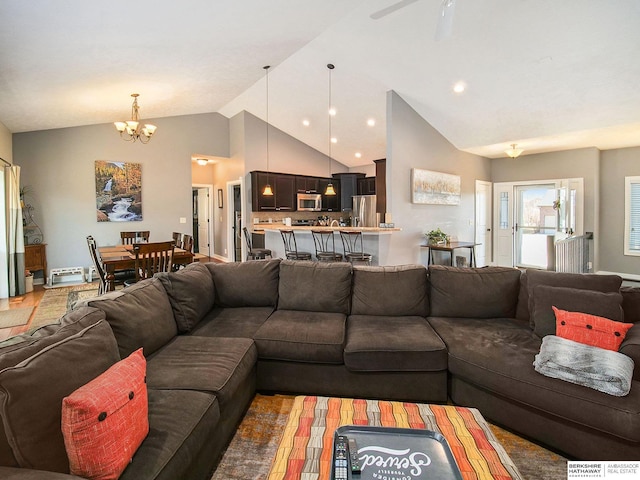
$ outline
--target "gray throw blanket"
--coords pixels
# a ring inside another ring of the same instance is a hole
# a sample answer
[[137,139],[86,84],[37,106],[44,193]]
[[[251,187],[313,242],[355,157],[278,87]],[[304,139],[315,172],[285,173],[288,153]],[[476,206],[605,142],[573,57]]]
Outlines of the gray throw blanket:
[[543,339],[540,351],[536,356],[533,364],[536,371],[544,375],[588,387],[615,396],[626,396],[630,390],[634,367],[634,363],[632,359],[624,354],[579,343],[553,335],[547,335]]

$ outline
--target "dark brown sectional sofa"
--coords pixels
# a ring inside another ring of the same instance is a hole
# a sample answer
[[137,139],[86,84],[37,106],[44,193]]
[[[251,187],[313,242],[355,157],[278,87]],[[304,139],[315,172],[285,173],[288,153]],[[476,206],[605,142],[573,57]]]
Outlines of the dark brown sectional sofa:
[[[422,266],[352,267],[346,263],[319,263],[272,260],[230,264],[197,264],[88,301],[53,324],[0,343],[0,479],[50,479],[77,478],[65,473],[64,449],[60,450],[59,401],[65,396],[141,346],[147,359],[150,431],[121,479],[208,479],[257,391],[379,398],[438,403],[448,402],[479,408],[488,419],[580,460],[640,460],[640,368],[636,367],[631,393],[619,398],[539,374],[531,366],[542,342],[536,330],[548,327],[547,302],[568,309],[587,304],[596,309],[609,302],[623,309],[626,322],[640,321],[640,290],[620,288],[620,277],[529,272],[497,267],[471,269],[431,266],[429,272]],[[640,326],[631,328],[620,350],[640,363]]]

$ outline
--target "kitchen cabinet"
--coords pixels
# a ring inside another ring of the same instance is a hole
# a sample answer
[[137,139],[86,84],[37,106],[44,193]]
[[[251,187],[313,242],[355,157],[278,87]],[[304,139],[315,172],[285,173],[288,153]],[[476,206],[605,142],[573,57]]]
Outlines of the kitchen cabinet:
[[358,195],[376,195],[376,177],[367,177],[358,179]]
[[374,161],[376,168],[376,175],[375,179],[376,183],[376,212],[381,214],[381,219],[385,219],[384,215],[386,212],[386,159],[380,159]]
[[352,197],[358,194],[358,180],[366,178],[364,173],[341,173],[333,175],[334,179],[339,179],[340,187],[340,207],[342,211],[348,210],[352,210],[353,206],[353,202]]
[[[341,211],[341,198],[340,194],[341,190],[341,184],[340,180],[336,179],[329,179],[321,178],[318,182],[319,187],[319,191],[322,195],[322,211],[337,212]],[[325,195],[326,189],[329,183],[332,183],[335,191],[337,195]]]
[[296,176],[296,192],[319,192],[319,177],[301,176]]
[[[251,175],[252,201],[252,211],[296,211],[296,176],[287,174],[253,171]],[[262,194],[263,190],[267,183],[271,185],[273,192],[273,196],[266,196]]]

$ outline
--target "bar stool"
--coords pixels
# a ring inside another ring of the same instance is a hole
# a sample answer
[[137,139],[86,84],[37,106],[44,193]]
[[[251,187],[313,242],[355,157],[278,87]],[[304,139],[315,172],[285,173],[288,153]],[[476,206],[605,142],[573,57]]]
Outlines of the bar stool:
[[335,252],[335,243],[333,231],[323,230],[312,230],[311,232],[313,237],[316,253],[317,260],[321,262],[340,262],[343,258],[342,254]]
[[370,266],[372,257],[371,253],[365,253],[363,249],[363,243],[362,232],[358,231],[340,231],[340,235],[343,244],[345,259],[352,263],[365,263]]
[[243,232],[245,240],[247,247],[247,260],[264,260],[267,256],[272,259],[272,253],[270,249],[262,248],[254,248],[252,245],[252,240],[247,228],[243,226]]
[[284,245],[285,255],[288,260],[312,260],[312,254],[308,252],[298,251],[294,233],[293,230],[280,230]]

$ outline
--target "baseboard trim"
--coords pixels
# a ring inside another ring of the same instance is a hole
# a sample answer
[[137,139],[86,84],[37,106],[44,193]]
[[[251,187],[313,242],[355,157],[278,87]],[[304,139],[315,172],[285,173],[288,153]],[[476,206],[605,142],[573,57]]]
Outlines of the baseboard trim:
[[210,258],[213,258],[222,262],[228,263],[232,261],[230,258],[215,254]]

